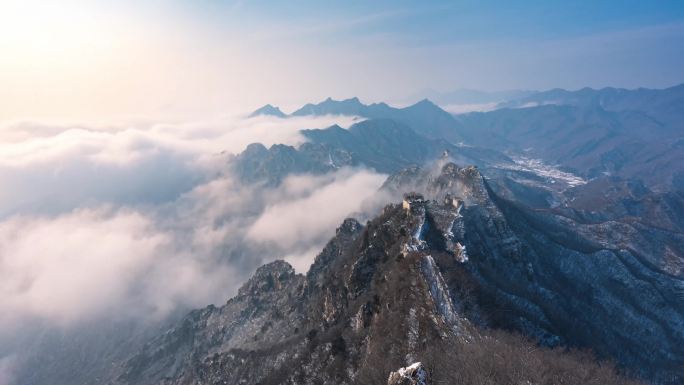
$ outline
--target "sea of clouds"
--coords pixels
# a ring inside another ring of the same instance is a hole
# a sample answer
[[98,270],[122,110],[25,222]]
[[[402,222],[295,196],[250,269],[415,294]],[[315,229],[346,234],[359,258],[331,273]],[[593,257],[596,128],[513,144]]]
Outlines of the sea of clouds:
[[279,258],[286,258],[300,272],[304,272],[345,217],[371,215],[385,200],[376,193],[385,177],[367,169],[342,169],[326,175],[295,175],[274,187],[244,184],[230,173],[231,157],[252,142],[298,144],[304,141],[299,129],[353,124],[353,117],[278,118],[268,117],[247,118],[235,116],[209,121],[185,123],[141,123],[129,125],[84,125],[17,122],[0,125],[0,325],[0,341],[28,327],[71,328],[85,322],[126,318],[158,321],[174,311],[224,303],[260,264]]

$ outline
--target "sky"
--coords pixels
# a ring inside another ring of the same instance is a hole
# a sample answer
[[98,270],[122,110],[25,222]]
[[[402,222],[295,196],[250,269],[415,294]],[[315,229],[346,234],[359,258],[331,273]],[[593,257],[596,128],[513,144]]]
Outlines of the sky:
[[462,88],[486,90],[570,88],[614,86],[663,88],[684,82],[684,4],[680,1],[480,1],[281,1],[157,0],[77,1],[2,0],[0,10],[0,121],[46,120],[110,122],[117,119],[177,119],[212,116],[254,109],[269,102],[290,111],[307,101],[358,96],[364,101],[402,102],[424,89],[447,91]]

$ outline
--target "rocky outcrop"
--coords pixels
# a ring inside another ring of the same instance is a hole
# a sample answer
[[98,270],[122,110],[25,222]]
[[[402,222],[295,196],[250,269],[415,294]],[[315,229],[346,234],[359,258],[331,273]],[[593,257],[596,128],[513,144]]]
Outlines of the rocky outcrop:
[[407,367],[403,367],[395,371],[390,373],[387,383],[389,385],[430,385],[431,383],[428,379],[428,373],[424,366],[419,361]]

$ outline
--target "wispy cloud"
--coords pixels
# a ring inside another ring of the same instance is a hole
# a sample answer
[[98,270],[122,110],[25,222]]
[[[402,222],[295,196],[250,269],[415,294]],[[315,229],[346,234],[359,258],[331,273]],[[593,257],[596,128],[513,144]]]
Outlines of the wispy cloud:
[[387,202],[385,195],[377,190],[383,182],[386,176],[363,170],[342,170],[334,174],[317,177],[304,176],[292,177],[285,181],[279,194],[292,197],[268,205],[263,212],[250,227],[246,235],[249,240],[273,244],[290,256],[289,260],[301,272],[308,270],[311,259],[292,255],[294,250],[298,250],[304,256],[312,245],[317,245],[318,250],[332,235],[334,230],[340,223],[340,218],[354,215],[362,219],[370,213],[374,213]]
[[310,37],[314,37],[318,38],[324,35],[340,33],[349,31],[359,27],[368,26],[389,20],[404,17],[411,14],[408,10],[397,9],[362,15],[357,15],[350,17],[337,17],[332,15],[326,19],[314,19],[309,22],[302,21],[295,25],[291,23],[275,24],[261,28],[249,36],[255,41],[261,41],[275,39],[279,40]]
[[462,114],[472,112],[485,112],[495,110],[498,103],[482,103],[480,104],[454,104],[442,105],[441,107],[445,110],[453,114]]

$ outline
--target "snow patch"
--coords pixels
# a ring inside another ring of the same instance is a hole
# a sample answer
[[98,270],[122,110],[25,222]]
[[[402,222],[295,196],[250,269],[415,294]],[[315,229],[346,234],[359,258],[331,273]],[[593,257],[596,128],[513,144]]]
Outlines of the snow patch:
[[413,354],[417,347],[419,335],[418,322],[417,312],[415,308],[411,308],[409,311],[407,336],[408,352],[406,356],[406,362],[412,362],[416,360]]
[[582,185],[587,183],[587,181],[580,177],[571,173],[560,170],[558,165],[549,165],[545,163],[540,159],[530,158],[522,156],[514,156],[510,158],[515,162],[515,165],[504,164],[498,165],[499,168],[517,171],[522,171],[531,172],[542,177],[551,179],[551,182],[559,181],[564,183],[571,187]]
[[467,262],[469,258],[468,257],[466,250],[466,246],[461,244],[460,242],[456,242],[455,246],[455,250],[456,258],[459,262],[463,263]]
[[434,260],[431,255],[426,255],[423,259],[421,265],[423,276],[429,288],[431,297],[439,314],[442,316],[446,323],[453,326],[457,334],[461,328],[461,321],[456,312],[446,284]]
[[425,232],[427,231],[428,225],[426,221],[426,217],[424,208],[420,208],[420,221],[413,234],[411,240],[408,244],[404,244],[403,249],[403,253],[413,252],[426,249],[427,248],[427,244],[423,239]]
[[332,158],[332,156],[329,152],[328,157],[329,155],[328,165],[332,167],[333,168],[338,168],[334,162]]
[[428,377],[427,372],[421,362],[416,362],[406,367],[399,368],[396,372],[391,372],[388,378],[388,385],[407,383],[406,380],[408,380],[408,383],[418,385],[427,385],[428,383],[427,377]]
[[419,242],[423,241],[423,236],[427,227],[426,221],[425,218],[425,213],[423,212],[421,216],[421,218],[419,224],[416,229],[413,236],[414,240],[418,241]]

